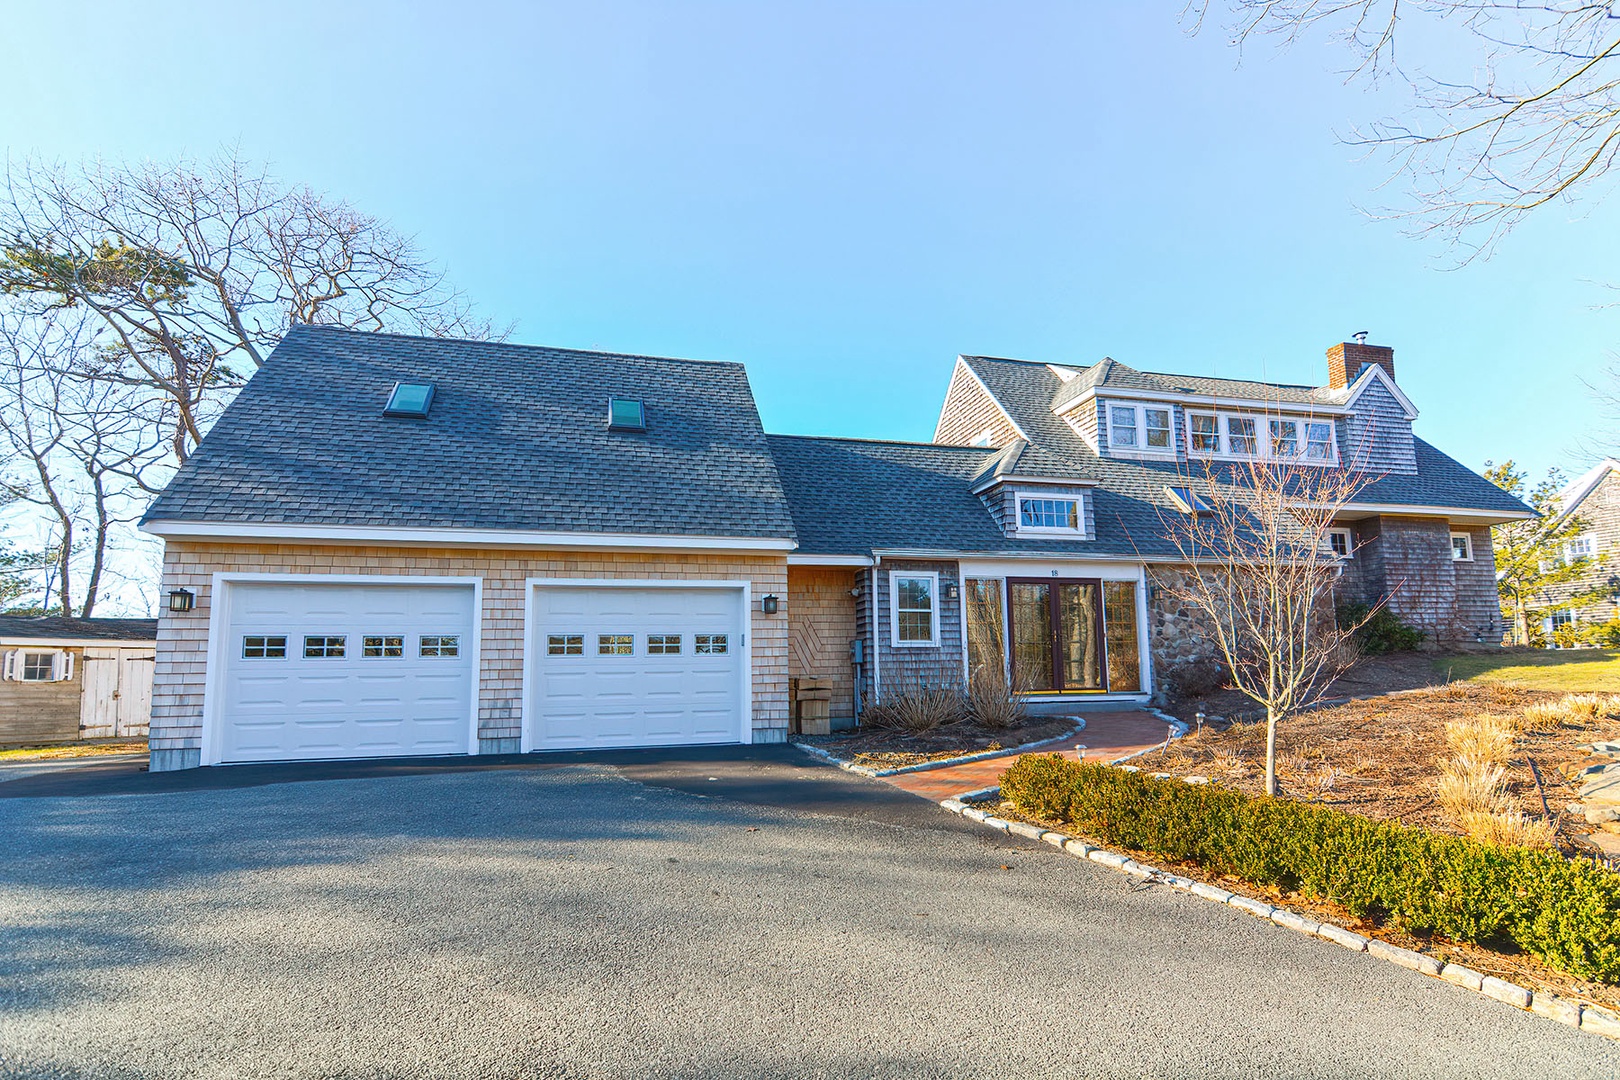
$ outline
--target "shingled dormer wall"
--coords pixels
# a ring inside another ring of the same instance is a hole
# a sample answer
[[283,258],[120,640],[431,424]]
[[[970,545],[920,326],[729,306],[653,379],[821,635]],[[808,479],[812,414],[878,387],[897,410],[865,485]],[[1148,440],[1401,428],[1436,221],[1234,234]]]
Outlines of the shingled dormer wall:
[[1352,403],[1353,413],[1342,421],[1338,435],[1344,459],[1347,463],[1373,474],[1415,475],[1418,471],[1413,430],[1404,407],[1382,382],[1375,378]]

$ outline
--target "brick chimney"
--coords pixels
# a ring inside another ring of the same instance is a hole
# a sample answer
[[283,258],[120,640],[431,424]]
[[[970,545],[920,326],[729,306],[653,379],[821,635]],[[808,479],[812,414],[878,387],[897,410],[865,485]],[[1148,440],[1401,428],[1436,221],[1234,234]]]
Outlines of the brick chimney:
[[1382,366],[1393,382],[1395,375],[1392,347],[1366,344],[1366,331],[1354,334],[1354,341],[1335,344],[1327,350],[1329,386],[1334,389],[1344,389],[1354,382],[1368,364],[1377,364]]

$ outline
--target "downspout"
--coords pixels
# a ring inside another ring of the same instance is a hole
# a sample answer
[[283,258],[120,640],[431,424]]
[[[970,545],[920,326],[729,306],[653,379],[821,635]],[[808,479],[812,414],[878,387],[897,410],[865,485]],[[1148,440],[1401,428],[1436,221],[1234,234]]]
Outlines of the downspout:
[[874,562],[870,572],[871,576],[871,604],[872,612],[871,621],[872,643],[871,668],[874,682],[871,703],[874,705],[881,701],[880,688],[879,623],[878,567],[882,556],[874,551]]

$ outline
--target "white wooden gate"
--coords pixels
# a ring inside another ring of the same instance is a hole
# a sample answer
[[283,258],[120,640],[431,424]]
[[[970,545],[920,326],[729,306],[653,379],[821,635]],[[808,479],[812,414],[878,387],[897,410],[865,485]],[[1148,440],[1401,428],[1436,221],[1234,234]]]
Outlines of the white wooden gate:
[[104,647],[87,647],[84,653],[81,695],[81,738],[139,737],[147,734],[155,659],[153,655],[139,650]]

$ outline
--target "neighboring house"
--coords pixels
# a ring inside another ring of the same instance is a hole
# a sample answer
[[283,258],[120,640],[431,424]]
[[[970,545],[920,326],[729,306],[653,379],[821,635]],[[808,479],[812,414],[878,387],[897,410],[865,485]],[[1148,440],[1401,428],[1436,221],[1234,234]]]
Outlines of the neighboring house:
[[0,746],[28,745],[84,739],[146,736],[148,727],[158,623],[156,619],[137,619],[0,616]]
[[1436,636],[1500,638],[1488,527],[1531,511],[1411,434],[1412,407],[1394,382],[1391,350],[1351,343],[1330,351],[1330,384],[1314,388],[1145,374],[1108,360],[1087,368],[959,357],[933,444],[765,435],[740,365],[295,327],[148,511],[142,527],[167,541],[151,740],[153,769],[248,761],[785,740],[793,677],[830,679],[835,718],[907,686],[961,686],[971,665],[1016,662],[1045,700],[1143,702],[1198,638],[1151,588],[1148,566],[1173,560],[1163,515],[1180,513],[1171,488],[1201,461],[1292,453],[1328,468],[1364,460],[1380,475],[1344,520],[1345,596],[1380,598]]
[[1548,590],[1541,600],[1549,605],[1568,601],[1573,597],[1582,597],[1584,602],[1554,610],[1543,621],[1542,630],[1549,634],[1563,627],[1608,622],[1620,615],[1620,462],[1609,457],[1565,487],[1559,498],[1559,523],[1574,515],[1580,518],[1584,528],[1566,541],[1558,557],[1571,564],[1580,559],[1590,560],[1590,571],[1576,580]]

